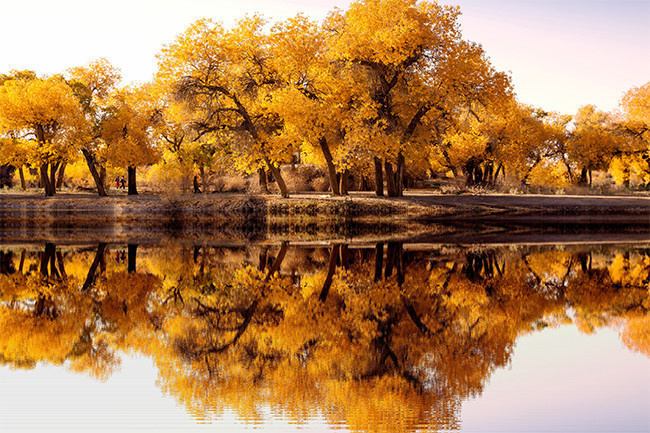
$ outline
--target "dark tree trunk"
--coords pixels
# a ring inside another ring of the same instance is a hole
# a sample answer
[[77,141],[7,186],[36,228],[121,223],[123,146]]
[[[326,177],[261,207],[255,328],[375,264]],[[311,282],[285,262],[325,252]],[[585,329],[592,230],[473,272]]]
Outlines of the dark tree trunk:
[[337,177],[335,165],[333,163],[333,159],[326,139],[323,137],[319,140],[319,144],[326,162],[328,170],[328,174],[331,188],[334,195],[338,195],[341,194]]
[[397,159],[397,167],[395,183],[395,188],[396,196],[403,197],[404,180],[405,164],[405,159],[402,153],[400,152]]
[[52,187],[48,173],[49,164],[45,163],[41,165],[40,172],[40,185],[44,188],[45,196],[54,196],[55,192]]
[[99,181],[98,185],[102,185],[98,187],[98,194],[101,195],[105,196],[107,195],[106,188],[106,179],[107,173],[106,168],[104,165],[100,165],[99,168]]
[[493,179],[496,183],[496,181],[503,167],[503,165],[501,164],[499,164],[493,178]]
[[128,249],[127,268],[127,272],[130,273],[135,273],[136,271],[136,256],[137,252],[138,244],[128,244],[127,249]]
[[333,245],[331,250],[329,259],[327,276],[320,293],[319,298],[320,302],[325,302],[327,298],[332,282],[333,276],[335,272],[337,261],[339,255],[340,245]]
[[23,249],[21,252],[21,256],[19,265],[18,270],[18,272],[22,274],[26,256],[26,251]]
[[289,243],[286,241],[281,244],[280,249],[267,274],[264,281],[268,282],[270,279],[276,272],[279,273],[282,263],[285,257],[288,250]]
[[263,247],[259,255],[259,262],[258,267],[260,271],[262,271],[266,268],[268,260],[268,258],[267,251],[268,253],[267,247]]
[[136,182],[136,167],[132,166],[128,167],[128,195],[138,195],[137,187]]
[[41,254],[40,269],[40,273],[47,278],[48,274],[48,264],[50,259],[50,255],[54,255],[56,247],[53,243],[46,243],[44,251]]
[[474,184],[479,185],[484,183],[483,175],[483,171],[479,165],[476,165],[474,169]]
[[474,167],[475,169],[473,162],[470,162],[465,165],[465,171],[467,175],[466,184],[466,186],[473,186],[474,184],[474,172],[475,174]]
[[267,179],[267,175],[265,170],[263,167],[259,167],[261,168],[258,168],[258,179],[260,190],[263,193],[269,193]]
[[383,175],[382,166],[382,162],[381,158],[374,156],[375,178],[375,192],[377,196],[384,196]]
[[56,192],[57,172],[58,166],[59,168],[59,163],[50,163],[50,173],[49,184],[53,196]]
[[56,253],[56,256],[59,270],[63,279],[67,279],[67,274],[65,268],[64,262],[63,255],[61,251],[60,251]]
[[582,168],[581,171],[580,177],[578,181],[578,184],[581,185],[587,185],[588,181],[588,180],[587,176],[588,172],[586,168]]
[[386,160],[384,163],[385,173],[387,188],[387,197],[397,197],[397,192],[395,182],[395,176],[393,170],[392,164]]
[[201,193],[200,186],[199,188],[198,176],[196,175],[194,175],[193,182],[193,192],[196,193]]
[[493,184],[494,180],[493,178],[494,172],[494,168],[493,163],[489,162],[488,164],[487,162],[484,172],[484,183],[489,185]]
[[107,244],[105,243],[99,243],[97,249],[94,259],[88,271],[87,276],[84,283],[82,287],[82,291],[88,290],[95,282],[96,278],[97,268],[102,264]]
[[370,191],[371,189],[371,187],[369,181],[367,177],[363,175],[360,176],[359,185],[359,190],[362,191]]
[[64,177],[65,173],[65,169],[68,163],[64,162],[60,166],[56,183],[56,188],[60,190],[63,185]]
[[375,249],[375,270],[374,281],[377,282],[381,280],[382,276],[383,265],[384,245],[383,243],[377,243]]
[[277,183],[280,190],[281,196],[284,198],[288,198],[289,196],[288,190],[286,185],[281,174],[281,170],[270,162],[266,157],[265,161]]
[[26,183],[23,168],[23,166],[19,166],[18,169],[21,185],[21,188],[23,191],[26,190]]
[[340,174],[340,180],[339,189],[340,195],[348,195],[349,175],[349,173],[347,169]]
[[347,245],[341,245],[340,248],[340,262],[342,267],[346,270],[350,268],[350,252]]

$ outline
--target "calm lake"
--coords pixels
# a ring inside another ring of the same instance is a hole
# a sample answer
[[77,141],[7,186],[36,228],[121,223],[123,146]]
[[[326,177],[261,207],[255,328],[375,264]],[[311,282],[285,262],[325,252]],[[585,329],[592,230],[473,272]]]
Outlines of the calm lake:
[[401,432],[457,431],[506,432],[648,432],[650,421],[650,243],[627,243],[479,244],[367,240],[210,242],[171,237],[145,242],[12,241],[0,244],[0,431],[320,431]]

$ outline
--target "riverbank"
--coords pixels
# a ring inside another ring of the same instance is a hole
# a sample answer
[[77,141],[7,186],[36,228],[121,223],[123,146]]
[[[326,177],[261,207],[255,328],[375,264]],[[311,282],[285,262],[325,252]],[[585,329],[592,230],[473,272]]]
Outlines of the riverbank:
[[53,224],[62,223],[88,227],[110,224],[128,224],[158,226],[213,223],[246,224],[256,221],[275,223],[297,223],[304,224],[337,222],[378,223],[433,222],[484,222],[529,224],[633,224],[650,225],[650,197],[596,196],[507,195],[499,194],[473,195],[444,195],[418,190],[406,192],[403,198],[379,198],[370,193],[356,192],[347,197],[338,197],[314,193],[296,194],[286,200],[276,195],[227,194],[165,195],[144,194],[135,196],[120,195],[104,197],[83,193],[65,193],[50,197],[22,194],[0,194],[0,224]]

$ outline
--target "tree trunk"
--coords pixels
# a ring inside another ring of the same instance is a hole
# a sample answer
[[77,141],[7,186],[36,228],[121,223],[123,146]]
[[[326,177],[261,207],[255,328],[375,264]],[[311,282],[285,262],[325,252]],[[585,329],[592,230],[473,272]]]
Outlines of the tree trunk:
[[199,188],[198,176],[196,175],[194,175],[193,182],[193,192],[196,193],[201,193],[200,186]]
[[266,172],[263,167],[259,167],[261,168],[258,168],[258,179],[260,190],[263,193],[269,193],[267,180],[267,176]]
[[533,165],[528,169],[523,179],[522,180],[522,185],[528,185],[528,183],[529,177],[534,168],[538,165],[541,160],[541,157],[538,157],[535,161]]
[[474,179],[475,173],[475,167],[473,162],[470,162],[465,165],[465,170],[467,174],[466,185],[467,186],[473,186],[475,183],[475,177]]
[[56,177],[58,166],[59,168],[59,163],[50,163],[50,171],[49,186],[51,190],[52,195],[56,194],[56,189],[57,175]]
[[396,194],[399,197],[403,196],[404,182],[405,159],[401,151],[398,156],[397,163],[397,167],[395,184]]
[[387,161],[384,162],[385,173],[387,188],[387,197],[397,197],[397,192],[395,182],[395,175],[393,171],[393,168],[391,163]]
[[494,176],[493,178],[494,172],[494,167],[492,162],[488,162],[486,165],[484,172],[484,180],[485,184],[490,185],[494,184]]
[[18,169],[21,184],[21,188],[24,192],[26,189],[26,183],[23,168],[22,164]]
[[496,181],[503,167],[503,165],[501,164],[499,164],[493,178],[493,179],[496,183]]
[[592,186],[592,170],[590,170],[592,169],[588,170],[588,177],[589,181],[588,182],[589,186]]
[[480,185],[484,183],[483,175],[483,171],[479,165],[476,165],[474,169],[474,184],[479,185]]
[[578,185],[587,185],[588,181],[587,176],[587,169],[582,167],[580,177],[578,181]]
[[128,195],[138,195],[138,193],[136,183],[136,167],[131,166],[129,167],[128,168]]
[[383,176],[382,165],[382,159],[376,156],[374,157],[375,177],[375,192],[377,196],[384,196]]
[[371,189],[370,183],[367,177],[363,175],[360,175],[359,186],[359,190],[362,191],[370,191]]
[[321,302],[325,302],[327,298],[332,282],[333,276],[335,272],[336,268],[337,260],[339,255],[340,245],[336,244],[332,246],[330,254],[328,266],[328,270],[325,281],[320,292],[319,299]]
[[40,170],[40,181],[41,187],[43,187],[44,188],[45,196],[52,196],[55,194],[54,193],[50,187],[50,183],[48,173],[48,169],[49,163],[45,163],[41,165]]
[[107,196],[107,194],[104,183],[105,179],[105,175],[106,169],[102,166],[100,166],[100,172],[98,173],[96,165],[95,158],[89,150],[82,148],[82,154],[83,154],[92,177],[96,185],[98,194],[100,196]]
[[340,195],[339,183],[337,177],[335,165],[333,163],[333,158],[330,151],[327,141],[324,137],[320,137],[319,144],[321,149],[325,160],[327,165],[329,179],[332,192],[335,195]]
[[63,185],[64,177],[65,173],[65,169],[67,165],[67,162],[63,162],[60,167],[59,170],[57,179],[56,184],[56,188],[60,190]]
[[207,194],[208,190],[207,174],[204,166],[200,166],[199,169],[201,179],[201,183],[203,187],[203,192]]
[[340,175],[340,182],[339,189],[340,195],[348,195],[349,176],[349,172],[346,168]]
[[271,163],[269,159],[265,157],[264,160],[278,184],[281,194],[282,198],[288,198],[289,196],[288,190],[286,185],[282,177],[280,169]]
[[135,273],[136,271],[136,257],[138,244],[128,244],[127,249],[128,249],[127,268],[127,272],[130,273]]
[[88,290],[95,283],[96,277],[96,273],[97,269],[102,263],[105,252],[107,245],[106,243],[99,243],[97,249],[94,259],[88,271],[87,276],[81,290],[84,291]]
[[382,276],[383,265],[384,243],[377,243],[375,247],[375,268],[374,281],[377,282],[381,280]]

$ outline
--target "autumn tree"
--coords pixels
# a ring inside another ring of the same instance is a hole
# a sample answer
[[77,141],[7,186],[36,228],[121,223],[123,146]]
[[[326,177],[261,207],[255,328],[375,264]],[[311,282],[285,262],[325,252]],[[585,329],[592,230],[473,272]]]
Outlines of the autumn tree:
[[383,181],[379,171],[383,163],[389,196],[401,195],[407,158],[411,163],[426,160],[426,151],[437,144],[449,123],[453,122],[457,110],[474,102],[485,104],[508,93],[510,86],[508,78],[491,67],[480,45],[462,40],[458,22],[459,9],[452,7],[411,0],[369,0],[354,2],[346,12],[336,11],[331,14],[326,25],[330,29],[331,47],[338,61],[344,63],[350,69],[353,80],[362,90],[362,96],[354,101],[354,125],[346,131],[346,142],[353,146],[367,147],[373,155],[376,172],[376,183]]
[[121,78],[120,71],[109,63],[108,60],[102,58],[91,62],[84,66],[72,68],[67,72],[70,77],[69,84],[72,88],[83,109],[84,116],[88,126],[87,135],[81,144],[80,149],[86,161],[89,170],[94,181],[99,195],[107,196],[106,187],[106,143],[102,140],[103,128],[113,113],[109,103],[108,97],[114,90]]
[[570,159],[580,171],[579,184],[591,184],[591,172],[597,169],[601,170],[607,168],[614,154],[615,145],[610,125],[611,121],[607,113],[597,110],[596,106],[588,105],[580,108],[573,118],[574,127],[567,145],[567,151]]
[[268,102],[278,85],[277,71],[272,66],[268,36],[265,32],[266,21],[260,15],[241,19],[233,29],[227,30],[221,25],[208,20],[200,20],[192,25],[160,54],[159,76],[163,76],[175,94],[193,108],[201,118],[193,124],[200,134],[222,131],[228,131],[233,137],[233,151],[239,168],[249,171],[260,166],[271,171],[280,189],[282,196],[288,196],[288,191],[279,168],[281,163],[289,161],[294,149],[283,140],[279,139],[277,134],[282,126],[282,119],[269,106]]
[[110,96],[110,114],[102,123],[102,138],[106,143],[107,147],[106,152],[107,161],[114,167],[126,167],[128,171],[128,195],[138,195],[136,183],[136,168],[142,165],[154,163],[159,157],[159,153],[155,146],[153,127],[156,115],[156,106],[151,104],[151,98],[147,97],[148,91],[146,86],[140,87],[131,86],[115,90]]
[[622,98],[619,111],[615,116],[614,132],[618,140],[618,144],[615,156],[610,165],[610,170],[615,180],[619,183],[630,185],[630,174],[636,174],[642,183],[646,185],[650,185],[650,82],[645,85],[628,90]]
[[39,78],[31,78],[6,80],[0,89],[0,126],[2,133],[14,140],[22,140],[23,145],[28,145],[28,160],[40,168],[40,181],[46,196],[53,196],[56,191],[58,171],[76,154],[80,140],[86,132],[82,108],[71,89],[61,77]]

